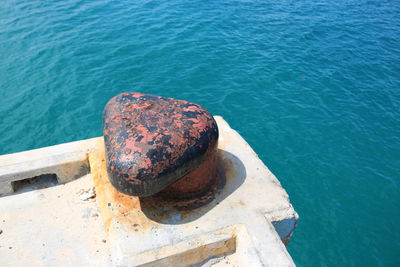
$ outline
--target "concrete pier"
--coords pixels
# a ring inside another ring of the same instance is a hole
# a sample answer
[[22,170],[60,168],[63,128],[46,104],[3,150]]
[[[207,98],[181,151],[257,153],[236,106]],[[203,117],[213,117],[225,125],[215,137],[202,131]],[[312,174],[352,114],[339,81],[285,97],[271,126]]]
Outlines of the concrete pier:
[[[277,180],[242,137],[225,122],[222,117],[214,116],[220,131],[218,146],[218,165],[222,180],[215,194],[204,200],[205,204],[199,207],[194,202],[184,206],[175,205],[152,198],[140,198],[123,194],[111,187],[106,169],[104,155],[104,141],[101,137],[18,153],[0,156],[0,261],[0,266],[17,266],[30,265],[41,266],[54,265],[71,266],[75,265],[104,266],[230,266],[294,266],[293,262],[285,247],[297,224],[298,216],[290,203],[288,195]],[[17,188],[16,183],[22,180],[27,182]],[[42,178],[50,176],[55,178],[49,182]]]

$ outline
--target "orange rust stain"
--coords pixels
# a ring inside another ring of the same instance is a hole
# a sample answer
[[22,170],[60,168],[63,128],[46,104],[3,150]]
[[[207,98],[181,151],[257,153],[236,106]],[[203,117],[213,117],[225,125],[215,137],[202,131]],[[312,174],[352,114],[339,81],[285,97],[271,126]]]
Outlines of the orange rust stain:
[[96,191],[96,200],[99,207],[105,228],[106,232],[108,232],[111,221],[111,215],[108,211],[106,205],[106,197],[104,188],[104,184],[102,183],[100,165],[101,167],[101,159],[99,159],[97,153],[96,153],[98,145],[96,143],[96,149],[89,154],[89,161],[92,175]]
[[[112,221],[117,221],[120,227],[129,232],[145,231],[155,226],[159,226],[163,221],[167,220],[171,212],[179,212],[183,221],[197,213],[196,209],[208,203],[214,199],[216,193],[224,187],[225,181],[225,172],[232,168],[232,161],[228,158],[222,158],[220,151],[209,151],[212,156],[207,159],[205,165],[210,164],[210,162],[218,162],[218,172],[213,171],[215,176],[210,176],[212,181],[207,190],[203,195],[189,199],[175,200],[171,201],[159,196],[140,198],[133,196],[126,195],[116,190],[109,181],[106,164],[103,139],[100,139],[93,152],[90,153],[89,160],[97,195],[97,200],[106,231],[109,232]],[[148,217],[142,210],[153,211],[158,211],[154,218]],[[205,181],[201,180],[200,185],[203,186]],[[183,187],[183,190],[191,189]],[[204,179],[204,176],[197,176],[201,178]],[[179,191],[179,183],[177,187]]]
[[91,169],[97,196],[97,200],[106,231],[109,232],[111,221],[114,220],[118,221],[121,227],[124,227],[126,231],[134,231],[138,229],[146,230],[157,223],[149,220],[141,211],[140,201],[138,197],[126,195],[116,190],[109,181],[106,166],[104,148],[104,141],[97,143],[95,150],[89,154]]

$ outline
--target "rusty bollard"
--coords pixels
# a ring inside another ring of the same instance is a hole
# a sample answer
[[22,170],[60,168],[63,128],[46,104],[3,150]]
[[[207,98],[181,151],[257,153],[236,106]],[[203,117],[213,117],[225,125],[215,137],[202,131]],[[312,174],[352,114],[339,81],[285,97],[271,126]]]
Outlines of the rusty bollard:
[[125,194],[143,197],[150,196],[158,193],[168,198],[182,199],[196,197],[206,192],[213,183],[216,176],[216,155],[218,135],[218,130],[216,122],[210,113],[199,105],[181,100],[152,95],[130,92],[126,92],[116,96],[108,102],[103,112],[103,129],[105,145],[107,169],[111,183],[116,189]]

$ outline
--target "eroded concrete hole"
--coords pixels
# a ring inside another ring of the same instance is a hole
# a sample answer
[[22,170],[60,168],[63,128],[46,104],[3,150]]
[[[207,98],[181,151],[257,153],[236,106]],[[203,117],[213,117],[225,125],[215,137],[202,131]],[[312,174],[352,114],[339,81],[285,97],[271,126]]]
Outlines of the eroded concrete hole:
[[20,193],[40,189],[51,187],[57,185],[58,183],[57,175],[53,173],[54,174],[44,174],[37,176],[17,181],[12,182],[12,186],[14,191],[14,193]]

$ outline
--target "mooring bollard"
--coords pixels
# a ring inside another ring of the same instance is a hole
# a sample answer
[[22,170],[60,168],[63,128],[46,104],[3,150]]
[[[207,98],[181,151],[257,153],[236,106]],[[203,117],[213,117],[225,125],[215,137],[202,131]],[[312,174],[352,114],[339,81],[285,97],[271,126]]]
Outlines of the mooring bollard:
[[[2,220],[3,240],[22,253],[9,253],[4,259],[9,267],[21,262],[20,258],[11,256],[31,251],[29,261],[42,262],[47,257],[48,251],[42,249],[44,244],[54,250],[55,255],[65,255],[56,262],[68,260],[119,266],[210,266],[216,263],[228,261],[237,266],[295,266],[285,247],[297,224],[298,216],[290,203],[288,195],[275,176],[271,173],[244,139],[220,116],[213,116],[199,105],[181,100],[137,93],[123,93],[111,99],[106,106],[103,113],[104,136],[46,148],[0,156],[0,186],[36,174],[54,174],[59,178],[75,178],[77,174],[85,176],[65,185],[0,198],[0,209],[8,220]],[[35,225],[49,230],[42,233],[38,242],[27,242],[27,238],[19,238],[23,232],[29,233]],[[75,192],[83,186],[90,189],[92,202],[77,196]],[[60,245],[59,235],[53,235],[54,229],[66,229],[60,232],[65,242]],[[65,203],[77,203],[65,211]],[[33,216],[42,211],[50,216]],[[73,218],[72,223],[58,218]],[[34,220],[29,225],[20,222]],[[99,244],[104,247],[99,251]]]
[[108,102],[103,112],[103,128],[105,145],[107,169],[111,183],[119,191],[126,194],[142,197],[158,194],[167,198],[184,199],[196,197],[207,191],[214,183],[216,176],[216,155],[218,136],[217,124],[211,114],[200,105],[181,100],[139,93],[128,92],[117,95]]

